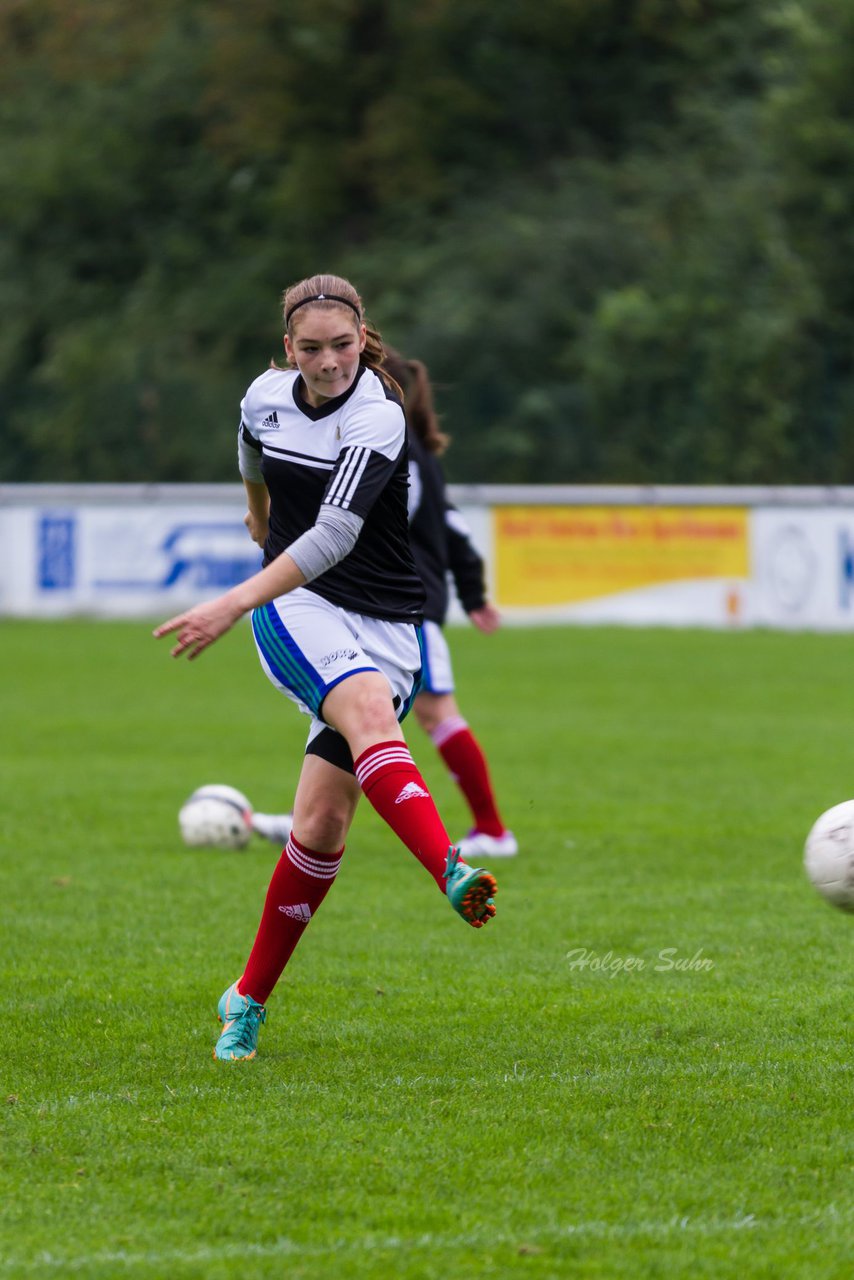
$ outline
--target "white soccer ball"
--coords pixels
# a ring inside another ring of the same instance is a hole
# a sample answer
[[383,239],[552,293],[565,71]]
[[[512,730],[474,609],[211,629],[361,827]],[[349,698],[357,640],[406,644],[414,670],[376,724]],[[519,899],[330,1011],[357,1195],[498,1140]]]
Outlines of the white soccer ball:
[[210,784],[197,789],[185,802],[179,812],[178,818],[181,834],[185,844],[191,847],[210,847],[229,850],[243,849],[249,842],[252,832],[252,807],[247,797],[236,789],[226,785]]
[[854,800],[848,800],[829,809],[817,819],[806,840],[804,856],[805,870],[810,881],[828,902],[844,910],[854,912]]

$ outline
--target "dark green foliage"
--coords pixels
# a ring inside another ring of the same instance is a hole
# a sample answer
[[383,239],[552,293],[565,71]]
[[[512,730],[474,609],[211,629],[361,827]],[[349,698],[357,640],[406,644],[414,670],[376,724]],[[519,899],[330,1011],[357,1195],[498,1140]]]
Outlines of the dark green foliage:
[[451,479],[472,481],[846,482],[854,469],[854,283],[850,210],[854,205],[854,99],[849,68],[854,22],[847,0],[718,0],[546,0],[534,7],[507,0],[369,0],[291,1],[151,0],[141,12],[111,0],[12,0],[0,9],[0,223],[0,300],[0,481],[231,479],[238,402],[247,382],[281,351],[278,295],[289,282],[321,268],[349,273],[368,301],[371,318],[395,344],[425,358],[438,383],[438,403],[456,443],[447,461]]

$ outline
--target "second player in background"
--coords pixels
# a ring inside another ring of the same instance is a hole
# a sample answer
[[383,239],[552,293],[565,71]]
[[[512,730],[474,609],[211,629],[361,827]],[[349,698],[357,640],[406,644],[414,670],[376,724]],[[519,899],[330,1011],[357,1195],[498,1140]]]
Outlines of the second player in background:
[[410,450],[409,491],[410,538],[417,571],[427,591],[423,626],[425,662],[422,686],[412,707],[418,721],[432,741],[462,793],[471,814],[471,831],[458,842],[462,856],[510,857],[518,853],[518,842],[501,817],[484,751],[461,712],[455,696],[455,684],[450,652],[443,629],[449,608],[449,573],[461,604],[473,625],[486,635],[495,631],[502,623],[498,610],[488,602],[483,559],[472,542],[470,531],[449,498],[440,458],[451,440],[440,428],[428,371],[424,364],[387,347],[384,365],[403,389]]

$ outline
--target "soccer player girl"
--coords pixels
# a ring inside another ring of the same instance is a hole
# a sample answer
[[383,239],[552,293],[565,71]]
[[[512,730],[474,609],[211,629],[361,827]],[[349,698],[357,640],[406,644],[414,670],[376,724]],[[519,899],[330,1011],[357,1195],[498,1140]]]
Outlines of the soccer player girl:
[[473,625],[486,635],[500,627],[500,613],[487,599],[483,560],[472,541],[470,530],[448,496],[440,458],[451,440],[440,428],[428,372],[422,361],[408,359],[387,346],[383,367],[403,389],[410,448],[410,484],[409,501],[410,535],[416,568],[426,591],[423,631],[424,665],[422,683],[413,707],[417,720],[433,742],[471,811],[473,827],[457,846],[462,857],[509,857],[518,853],[518,843],[500,815],[484,751],[460,711],[455,696],[455,684],[449,648],[443,630],[449,606],[449,572],[459,600]]
[[471,926],[482,927],[495,913],[496,881],[487,870],[468,866],[451,843],[429,791],[405,743],[400,723],[412,704],[421,678],[423,588],[416,572],[408,535],[408,447],[400,390],[382,370],[384,351],[379,334],[367,324],[361,299],[349,281],[333,275],[316,275],[287,288],[282,299],[288,369],[270,368],[251,384],[241,404],[237,457],[247,493],[247,529],[264,548],[263,568],[238,586],[159,625],[153,635],[176,634],[172,656],[194,659],[248,612],[261,664],[272,684],[311,718],[295,799],[293,829],[272,877],[256,937],[243,973],[222,995],[217,1011],[224,1025],[213,1055],[226,1060],[254,1058],[268,998],[339,870],[346,836],[362,794],[421,863],[456,910]]

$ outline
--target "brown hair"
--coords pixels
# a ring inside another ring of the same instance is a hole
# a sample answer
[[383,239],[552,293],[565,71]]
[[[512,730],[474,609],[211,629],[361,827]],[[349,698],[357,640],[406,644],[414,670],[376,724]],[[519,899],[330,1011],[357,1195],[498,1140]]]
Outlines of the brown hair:
[[[379,375],[392,391],[403,399],[403,393],[395,378],[382,367],[386,354],[380,333],[367,322],[362,301],[357,291],[351,283],[342,277],[330,274],[317,274],[288,287],[282,294],[282,310],[285,329],[289,336],[293,336],[293,314],[299,308],[318,307],[326,310],[336,306],[352,314],[357,324],[366,324],[366,343],[359,362]],[[288,359],[287,364],[295,368],[294,362]]]
[[444,453],[450,442],[451,437],[441,430],[439,418],[434,407],[432,387],[427,368],[421,361],[408,359],[392,348],[386,346],[384,368],[395,380],[403,390],[405,413],[408,424],[429,452],[438,456]]

